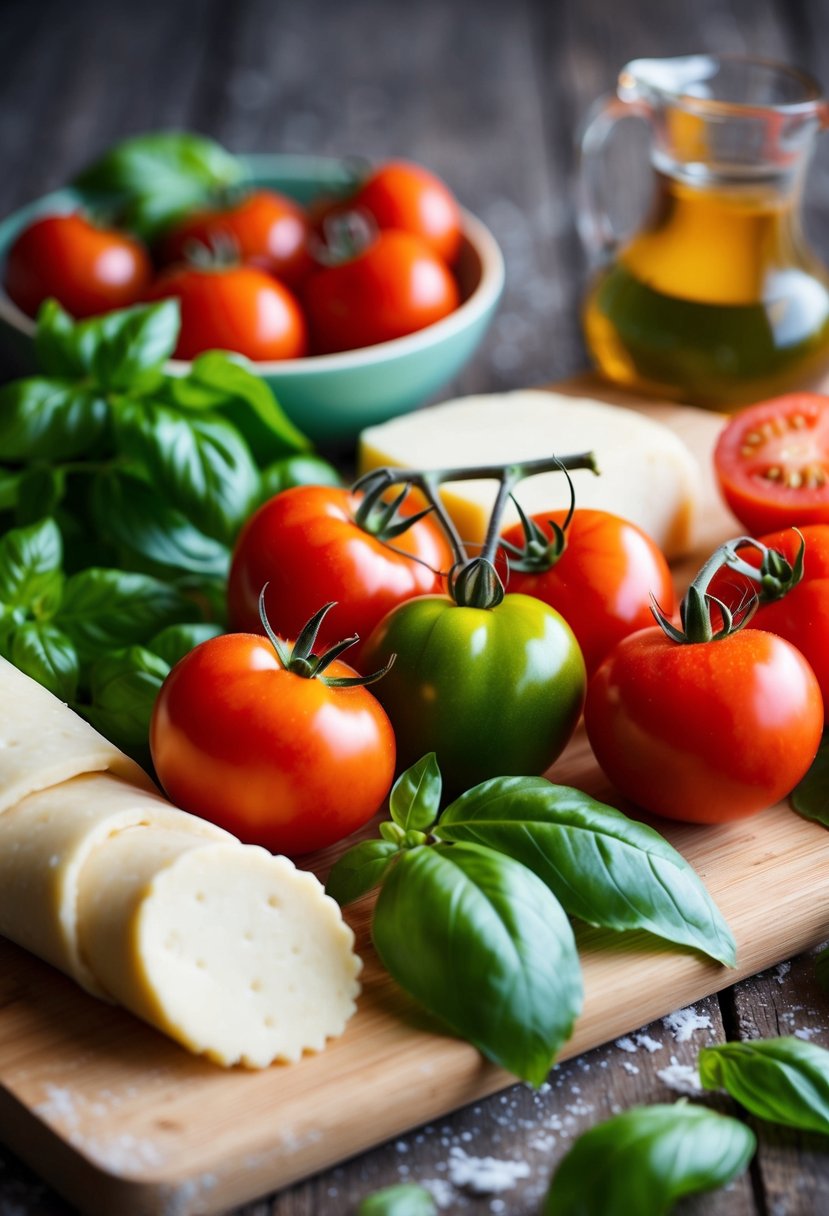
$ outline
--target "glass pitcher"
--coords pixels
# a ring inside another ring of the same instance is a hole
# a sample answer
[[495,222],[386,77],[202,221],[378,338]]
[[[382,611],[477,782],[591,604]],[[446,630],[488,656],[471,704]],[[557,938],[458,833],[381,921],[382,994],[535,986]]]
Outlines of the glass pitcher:
[[[611,380],[651,394],[724,409],[795,388],[814,387],[829,367],[829,277],[805,242],[800,221],[802,186],[814,138],[829,120],[829,109],[816,82],[800,72],[771,62],[726,56],[696,55],[669,59],[632,61],[619,74],[617,94],[596,104],[583,135],[579,227],[588,250],[603,263],[590,287],[584,311],[585,339],[601,371]],[[603,202],[604,149],[615,123],[629,115],[645,119],[651,127],[651,160],[656,182],[654,205],[643,229],[624,241],[618,240]]]

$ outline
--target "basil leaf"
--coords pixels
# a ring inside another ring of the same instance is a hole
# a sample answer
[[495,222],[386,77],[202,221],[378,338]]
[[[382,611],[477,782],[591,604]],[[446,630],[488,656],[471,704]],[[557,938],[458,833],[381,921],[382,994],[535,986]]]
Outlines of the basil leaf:
[[76,693],[79,675],[79,662],[76,650],[64,633],[49,622],[26,621],[2,635],[0,642],[0,653],[15,666],[65,702],[73,699]]
[[67,378],[76,378],[89,371],[80,356],[76,323],[55,299],[48,299],[41,306],[37,315],[37,326],[34,339],[38,367],[49,376]]
[[48,615],[56,606],[62,584],[61,564],[63,553],[61,535],[53,519],[47,519],[29,526],[10,530],[0,540],[0,616],[16,609],[26,614],[33,613]]
[[218,624],[204,622],[168,625],[147,643],[147,648],[164,660],[171,668],[197,645],[222,634],[223,630]]
[[84,452],[96,443],[104,433],[109,413],[107,403],[91,389],[82,388],[70,380],[34,377],[15,381],[0,387],[0,451],[4,460],[18,462],[65,460]]
[[311,454],[301,454],[284,458],[273,463],[262,471],[257,505],[289,488],[300,485],[342,486],[342,480],[335,468],[322,458]]
[[474,844],[423,846],[403,852],[385,880],[376,905],[372,929],[374,944],[385,967],[407,992],[490,1059],[536,1086],[543,1082],[560,1047],[570,1035],[582,1002],[581,974],[571,927],[555,897],[533,873],[515,861]]
[[346,851],[333,865],[326,883],[326,892],[342,906],[354,901],[381,883],[393,860],[400,852],[399,845],[385,840],[367,840],[359,843]]
[[756,1137],[745,1124],[702,1107],[678,1103],[630,1109],[589,1129],[578,1138],[556,1169],[543,1209],[543,1216],[606,1216],[626,1213],[665,1216],[683,1196],[725,1185],[745,1170],[756,1148]]
[[134,475],[122,473],[100,477],[95,483],[92,499],[93,514],[102,533],[118,546],[160,568],[178,572],[184,571],[205,576],[226,577],[230,562],[230,550],[220,542],[206,536],[191,524],[182,513],[160,501],[151,486]]
[[224,542],[231,542],[250,511],[258,491],[259,475],[248,448],[235,429],[222,416],[186,415],[171,408],[148,403],[124,402],[119,404],[115,418],[117,448],[123,453],[140,461],[171,506],[182,511],[200,530]]
[[809,770],[791,794],[791,803],[796,812],[807,819],[829,828],[829,740],[825,737]]
[[389,800],[390,814],[395,823],[405,830],[427,831],[437,819],[442,787],[442,779],[435,753],[431,752],[423,757],[401,775],[394,784]]
[[95,727],[109,739],[130,752],[143,751],[148,745],[149,726],[153,708],[159,689],[169,671],[168,663],[141,646],[132,646],[125,650],[99,659],[91,668],[91,705],[82,707],[82,712]]
[[21,477],[21,473],[0,468],[0,511],[14,508],[17,502]]
[[356,1216],[438,1216],[438,1209],[430,1193],[422,1187],[412,1184],[401,1184],[382,1189],[364,1198],[357,1208]]
[[829,947],[825,947],[817,956],[815,960],[815,975],[819,986],[825,991],[829,992]]
[[63,497],[65,488],[65,474],[61,468],[40,464],[33,464],[21,474],[18,481],[17,502],[15,510],[15,519],[18,524],[25,525],[41,520],[45,517],[54,515]]
[[160,367],[174,352],[180,326],[179,303],[178,299],[167,299],[151,305],[137,306],[108,313],[79,323],[77,327],[80,349],[88,353],[89,370],[100,387],[110,391],[122,391],[135,394],[160,383]]
[[126,214],[127,225],[144,238],[150,238],[186,212],[208,201],[214,192],[239,180],[244,172],[241,163],[212,140],[197,135],[175,132],[162,132],[130,138],[119,143],[78,176],[75,184],[82,189],[124,196],[128,203]]
[[55,621],[74,642],[82,656],[88,658],[105,651],[116,649],[144,640],[164,626],[186,620],[194,614],[194,606],[168,584],[147,575],[110,569],[91,568],[74,575],[66,582],[62,602]]
[[241,356],[232,357],[222,352],[208,352],[193,360],[190,376],[171,386],[182,406],[193,400],[192,394],[203,394],[206,390],[213,394],[213,403],[240,431],[260,465],[265,465],[286,455],[309,450],[311,443],[283,412],[266,381],[239,361]]
[[695,948],[730,966],[735,964],[736,948],[732,934],[701,880],[683,857],[654,830],[572,788],[551,784],[542,778],[507,777],[488,780],[464,794],[446,809],[433,833],[443,840],[479,843],[506,854],[532,869],[552,890],[569,914],[592,924],[616,930],[642,929],[673,942]]
[[702,1085],[709,1089],[723,1088],[748,1111],[762,1119],[800,1129],[829,1135],[829,1051],[793,1036],[778,1038],[724,1043],[701,1050],[698,1063]]

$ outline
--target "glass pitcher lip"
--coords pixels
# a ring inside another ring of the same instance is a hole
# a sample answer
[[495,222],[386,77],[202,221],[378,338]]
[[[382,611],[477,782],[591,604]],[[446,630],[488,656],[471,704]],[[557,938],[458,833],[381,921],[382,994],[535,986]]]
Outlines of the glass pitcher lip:
[[[776,114],[807,117],[812,114],[819,116],[823,125],[829,125],[829,106],[820,83],[807,72],[780,61],[763,57],[737,54],[700,52],[696,54],[660,58],[656,57],[640,58],[628,62],[621,70],[618,77],[618,95],[623,100],[643,100],[643,93],[653,95],[700,116],[747,116],[753,114]],[[694,76],[698,80],[706,79],[702,71],[702,64],[741,64],[768,69],[798,82],[806,95],[800,100],[791,102],[770,102],[758,103],[734,101],[713,97],[701,97],[687,91],[690,79],[685,86],[666,83],[661,83],[653,77],[652,71],[655,66],[663,65],[677,69],[683,63],[690,66],[696,62],[700,64],[700,71]],[[649,65],[652,72],[642,72],[640,65]]]

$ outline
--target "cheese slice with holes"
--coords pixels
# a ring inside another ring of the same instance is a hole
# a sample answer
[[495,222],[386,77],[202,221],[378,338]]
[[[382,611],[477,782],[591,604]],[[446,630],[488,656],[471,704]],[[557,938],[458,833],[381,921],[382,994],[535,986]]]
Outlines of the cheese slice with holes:
[[84,773],[108,770],[150,791],[156,788],[139,766],[51,693],[4,659],[0,658],[0,814],[30,794]]
[[106,772],[82,775],[31,795],[0,815],[0,933],[66,973],[99,998],[107,995],[79,954],[77,926],[78,878],[84,864],[93,850],[124,828],[151,826],[185,834],[197,841],[214,840],[236,841],[233,836],[204,820],[179,810],[160,796],[144,790]]
[[[525,390],[508,393],[465,397],[397,418],[362,432],[359,449],[359,472],[386,465],[428,469],[496,464],[593,450],[601,472],[598,477],[583,469],[572,473],[577,505],[605,510],[633,521],[653,538],[668,557],[679,556],[692,547],[694,525],[701,499],[699,466],[683,442],[664,425],[631,409],[542,390]],[[464,541],[482,543],[498,486],[494,481],[475,480],[445,484],[441,495]],[[563,473],[541,474],[520,482],[515,494],[528,515],[568,506],[570,493]],[[511,503],[505,515],[505,526],[519,518]]]
[[121,1004],[195,1053],[203,1053],[219,1064],[263,1067],[275,1060],[294,1061],[306,1050],[322,1050],[328,1037],[340,1034],[354,1010],[361,964],[353,952],[353,934],[315,877],[259,847],[199,840],[188,834],[151,827],[129,828],[108,839],[87,859],[79,878],[79,942],[85,961],[106,991]]

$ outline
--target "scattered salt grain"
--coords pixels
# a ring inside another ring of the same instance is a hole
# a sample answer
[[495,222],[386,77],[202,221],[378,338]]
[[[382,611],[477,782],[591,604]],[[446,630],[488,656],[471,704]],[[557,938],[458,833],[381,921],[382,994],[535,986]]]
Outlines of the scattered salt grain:
[[626,1072],[632,1075],[638,1075],[640,1070],[636,1065],[629,1061],[623,1061],[622,1066]]
[[501,1160],[492,1157],[476,1158],[467,1155],[462,1148],[456,1146],[450,1150],[449,1177],[453,1185],[460,1189],[465,1188],[478,1195],[499,1194],[512,1188],[518,1180],[530,1176],[530,1167],[525,1161]]
[[791,962],[787,961],[776,965],[774,969],[775,973],[774,978],[778,984],[783,985],[791,969]]
[[645,1033],[638,1033],[635,1037],[637,1044],[645,1049],[652,1054],[663,1049],[663,1044]]
[[447,1180],[440,1178],[426,1179],[420,1183],[431,1195],[439,1209],[448,1208],[454,1204],[456,1195],[454,1187]]
[[637,1047],[633,1040],[629,1037],[623,1037],[615,1040],[615,1045],[622,1050],[629,1053],[634,1053],[637,1051]]
[[672,1055],[670,1065],[657,1071],[657,1075],[668,1087],[681,1094],[694,1096],[703,1091],[698,1070],[691,1066],[679,1062],[676,1057]]
[[794,1030],[794,1036],[804,1041],[808,1041],[822,1032],[822,1028],[818,1027],[803,1027]]
[[703,1029],[713,1030],[710,1015],[698,1014],[694,1007],[690,1006],[673,1012],[662,1019],[663,1024],[672,1034],[675,1040],[680,1043],[689,1041],[696,1030]]

